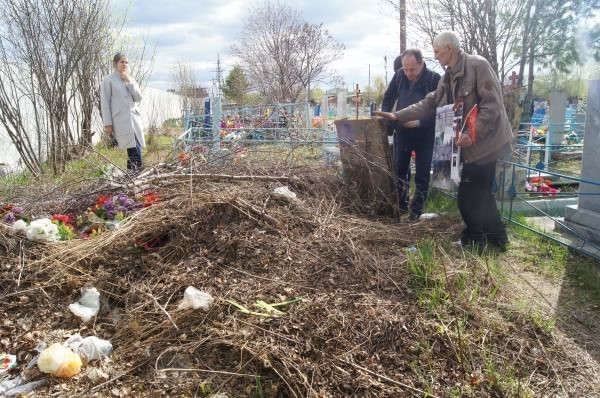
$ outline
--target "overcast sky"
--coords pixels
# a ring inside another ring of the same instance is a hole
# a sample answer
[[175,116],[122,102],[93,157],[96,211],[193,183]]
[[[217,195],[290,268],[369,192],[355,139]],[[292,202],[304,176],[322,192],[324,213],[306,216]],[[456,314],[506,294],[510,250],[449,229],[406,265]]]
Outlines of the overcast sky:
[[[134,37],[145,37],[156,49],[155,64],[149,85],[156,88],[166,89],[174,86],[169,77],[172,66],[180,62],[191,66],[198,80],[207,86],[216,74],[218,53],[225,75],[238,60],[232,55],[231,46],[237,43],[243,21],[252,2],[239,0],[120,0],[115,6],[118,13],[128,8],[127,33]],[[399,51],[399,29],[397,15],[394,10],[377,0],[289,0],[284,2],[302,13],[305,20],[311,23],[323,23],[336,40],[344,44],[347,49],[331,67],[338,74],[342,76],[347,86],[352,88],[357,82],[362,88],[368,84],[370,63],[372,82],[376,75],[385,76],[384,56],[388,56],[388,79],[391,78],[392,63]]]

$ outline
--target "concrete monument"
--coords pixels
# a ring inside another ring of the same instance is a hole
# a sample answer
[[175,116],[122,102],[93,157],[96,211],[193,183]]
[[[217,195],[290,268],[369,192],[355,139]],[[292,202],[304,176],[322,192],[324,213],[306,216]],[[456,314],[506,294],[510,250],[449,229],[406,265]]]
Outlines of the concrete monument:
[[581,178],[592,183],[581,183],[579,189],[580,195],[577,205],[568,206],[565,211],[565,224],[583,238],[593,243],[600,254],[600,241],[600,80],[589,81],[588,96],[588,104],[586,113],[584,143]]

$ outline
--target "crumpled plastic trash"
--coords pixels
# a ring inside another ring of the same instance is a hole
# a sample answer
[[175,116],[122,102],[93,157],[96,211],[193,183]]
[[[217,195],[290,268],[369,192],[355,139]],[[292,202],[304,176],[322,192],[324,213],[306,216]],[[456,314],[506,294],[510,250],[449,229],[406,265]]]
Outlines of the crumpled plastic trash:
[[199,290],[192,286],[188,286],[184,293],[184,297],[181,303],[179,304],[178,309],[181,310],[192,308],[193,309],[199,309],[208,310],[213,303],[214,299],[210,294]]
[[26,235],[29,240],[36,241],[56,241],[60,238],[57,225],[51,222],[51,220],[47,218],[43,218],[32,221],[27,227]]
[[59,343],[54,343],[41,353],[37,364],[40,371],[61,378],[69,378],[81,372],[82,362],[80,356],[67,347],[66,347]]
[[420,215],[420,220],[426,220],[433,219],[438,217],[440,216],[436,213],[424,213]]
[[81,318],[84,323],[89,321],[92,318],[97,315],[100,307],[100,294],[95,287],[89,288],[84,288],[80,289],[82,294],[78,302],[70,304],[69,308],[73,314]]
[[19,376],[15,378],[6,380],[0,383],[0,397],[9,397],[22,396],[27,394],[31,392],[37,388],[48,383],[47,379],[39,380],[23,384],[23,378]]
[[288,186],[282,186],[274,189],[273,193],[272,191],[272,196],[277,199],[280,199],[293,202],[299,202],[299,198],[298,200],[296,193],[292,192],[289,188]]
[[7,354],[2,353],[4,354],[0,354],[0,376],[6,374],[11,369],[17,366],[17,360],[15,355]]
[[415,253],[419,250],[414,246],[411,246],[404,249],[409,253]]
[[78,334],[75,334],[68,339],[65,343],[67,347],[88,361],[106,358],[110,356],[113,350],[113,347],[110,341],[99,338],[95,336],[90,336],[83,338]]

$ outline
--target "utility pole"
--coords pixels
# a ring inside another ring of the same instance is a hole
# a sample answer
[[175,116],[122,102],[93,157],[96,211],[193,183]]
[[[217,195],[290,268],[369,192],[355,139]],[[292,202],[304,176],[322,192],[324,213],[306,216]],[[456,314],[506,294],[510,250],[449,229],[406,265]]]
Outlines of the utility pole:
[[400,35],[400,54],[402,54],[406,49],[406,0],[399,0],[399,13]]
[[372,90],[371,89],[371,73],[370,62],[368,65],[368,100],[370,104],[371,94]]
[[217,76],[216,75],[217,85],[217,95],[220,96],[222,95],[222,82],[223,82],[221,65],[220,60],[220,56],[218,52],[217,57],[217,68],[216,72]]

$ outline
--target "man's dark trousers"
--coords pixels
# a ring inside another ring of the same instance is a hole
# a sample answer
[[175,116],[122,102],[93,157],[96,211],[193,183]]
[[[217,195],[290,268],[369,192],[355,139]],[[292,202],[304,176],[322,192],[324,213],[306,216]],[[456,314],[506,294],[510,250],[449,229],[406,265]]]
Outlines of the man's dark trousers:
[[[408,195],[409,193],[410,166],[411,154],[414,149],[415,153],[415,190],[410,208],[410,214],[418,217],[422,214],[422,210],[427,197],[430,178],[430,173],[433,151],[433,146],[415,145],[408,145],[404,140],[401,145],[399,142],[401,132],[394,133],[394,164],[395,168],[394,172],[397,184],[399,207],[401,211],[409,211]],[[408,179],[400,177],[409,175]]]
[[505,227],[501,220],[496,204],[494,194],[496,162],[492,162],[484,165],[472,164],[463,164],[458,193],[458,207],[466,227],[462,234],[461,240],[463,244],[474,244],[484,248],[487,242],[500,246],[505,246],[508,241]]

